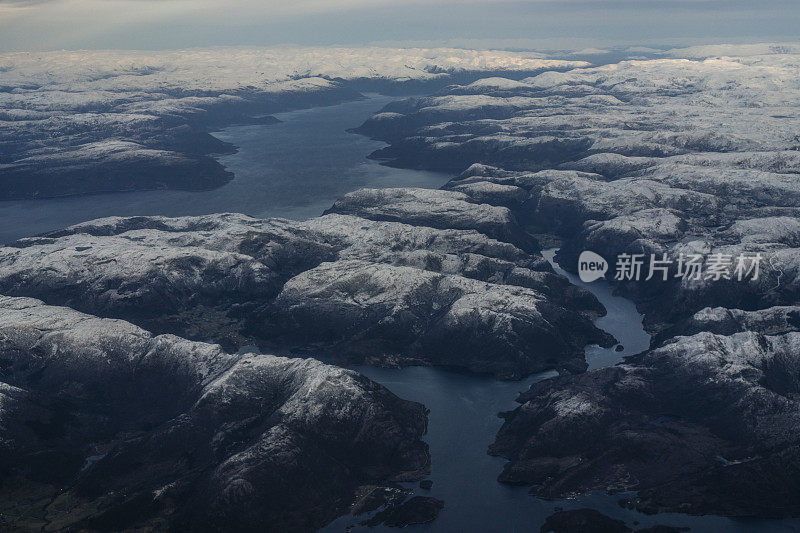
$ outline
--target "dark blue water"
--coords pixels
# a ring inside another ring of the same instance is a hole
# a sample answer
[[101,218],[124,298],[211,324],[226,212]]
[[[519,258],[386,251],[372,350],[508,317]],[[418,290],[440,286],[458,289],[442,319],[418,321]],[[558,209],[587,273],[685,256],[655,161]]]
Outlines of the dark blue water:
[[282,217],[301,220],[319,215],[343,194],[362,187],[417,187],[438,188],[450,178],[442,173],[388,168],[365,158],[369,153],[387,145],[362,136],[346,133],[346,129],[358,126],[393,98],[374,96],[365,100],[275,115],[284,122],[278,124],[232,127],[216,132],[215,136],[241,148],[237,154],[221,157],[219,161],[236,175],[227,185],[208,191],[145,191],[50,199],[0,202],[0,244],[64,227],[79,222],[107,216],[159,215],[172,216],[196,215],[223,212],[238,212],[261,218]]

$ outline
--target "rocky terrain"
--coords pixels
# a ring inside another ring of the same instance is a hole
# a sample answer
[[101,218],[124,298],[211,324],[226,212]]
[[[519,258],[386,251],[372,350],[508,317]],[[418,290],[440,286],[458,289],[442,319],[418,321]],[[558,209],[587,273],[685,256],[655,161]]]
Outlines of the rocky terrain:
[[134,528],[210,530],[259,530],[267,522],[274,531],[312,531],[345,510],[359,486],[421,476],[428,466],[427,446],[420,440],[427,426],[424,406],[403,400],[358,374],[309,359],[291,359],[269,355],[229,354],[216,345],[190,341],[171,335],[153,335],[127,322],[99,318],[26,298],[0,297],[0,416],[1,528],[56,530],[71,528],[109,531]]
[[639,491],[629,504],[647,512],[674,511],[695,514],[780,517],[796,516],[800,505],[796,481],[800,447],[797,370],[800,335],[796,330],[775,336],[745,331],[726,335],[705,332],[671,339],[652,351],[628,359],[624,364],[572,377],[564,377],[538,384],[520,396],[521,407],[508,414],[491,452],[511,459],[500,478],[506,482],[532,484],[534,494],[544,497],[559,497],[592,490]]
[[[434,96],[396,101],[358,130],[392,144],[372,156],[392,165],[454,170],[462,173],[445,187],[508,209],[527,231],[562,243],[557,259],[565,269],[576,272],[578,254],[585,249],[601,254],[611,265],[607,277],[645,313],[647,329],[655,335],[652,349],[611,368],[541,382],[519,397],[520,407],[508,414],[491,452],[511,460],[500,477],[501,481],[531,485],[534,495],[559,498],[595,490],[639,492],[628,504],[643,510],[773,517],[799,516],[800,502],[796,498],[796,378],[798,310],[800,153],[797,70],[800,64],[797,46],[760,46],[672,50],[662,59],[621,63],[512,80],[497,78],[446,88]],[[732,258],[762,254],[758,276],[727,279],[704,275],[698,279],[682,278],[677,259],[697,255],[706,270],[715,255]],[[612,280],[618,255],[644,254],[640,280]],[[664,280],[660,274],[646,282],[651,254],[672,260]]]
[[[301,222],[223,214],[194,217],[118,217],[96,220],[0,247],[0,426],[5,488],[23,478],[23,494],[8,492],[8,500],[29,502],[1,513],[53,528],[69,523],[100,530],[159,523],[186,527],[257,524],[268,518],[290,530],[312,529],[344,511],[385,508],[364,522],[400,525],[431,520],[443,504],[434,498],[411,498],[387,480],[419,476],[427,465],[423,407],[396,398],[359,375],[311,360],[235,354],[240,347],[255,344],[264,352],[316,355],[328,362],[386,365],[439,365],[513,380],[549,368],[562,375],[534,384],[505,419],[490,453],[509,459],[500,481],[528,485],[537,497],[562,498],[594,491],[637,493],[622,503],[642,511],[770,517],[798,516],[800,297],[800,225],[797,47],[767,46],[669,50],[661,58],[509,78],[469,79],[470,70],[539,70],[542,59],[503,53],[454,55],[441,67],[428,55],[410,51],[381,72],[340,77],[360,56],[344,54],[341,66],[261,73],[238,79],[221,62],[210,61],[196,92],[178,94],[168,106],[161,88],[193,71],[156,58],[69,77],[56,71],[51,86],[31,81],[64,57],[12,56],[6,101],[42,101],[44,107],[9,106],[3,174],[32,185],[22,169],[28,157],[60,158],[40,139],[25,137],[59,108],[53,131],[68,132],[77,107],[52,103],[62,97],[73,103],[108,85],[103,102],[121,92],[120,109],[131,107],[132,90],[148,115],[156,104],[180,109],[176,129],[205,134],[208,122],[191,122],[226,102],[246,121],[264,101],[247,94],[323,93],[354,98],[359,88],[408,77],[415,84],[458,82],[430,97],[398,100],[357,130],[391,144],[373,156],[393,165],[461,172],[441,191],[406,188],[356,191],[338,200],[323,216]],[[673,262],[665,279],[610,281],[644,311],[653,346],[616,366],[585,373],[584,345],[614,343],[591,323],[604,310],[593,296],[556,275],[538,251],[542,242],[560,243],[559,264],[575,272],[580,251],[594,250],[614,265],[618,254],[699,255],[707,269],[712,255],[763,254],[758,277],[681,279]],[[74,175],[93,177],[94,151],[110,161],[125,160],[128,149],[168,152],[178,168],[188,152],[161,141],[146,146],[107,128],[101,139],[82,136],[80,128],[53,141],[88,153]],[[575,527],[588,521],[627,532],[628,526],[590,513],[569,512],[552,516],[544,530]],[[260,55],[237,52],[241,64],[258,64]],[[215,170],[190,174],[210,184]],[[193,164],[222,147],[209,145]]]
[[344,196],[323,216],[303,222],[222,214],[194,217],[114,217],[92,221],[0,248],[0,345],[0,513],[7,528],[116,530],[135,527],[204,530],[222,527],[249,530],[268,522],[274,531],[312,531],[346,511],[363,516],[363,524],[398,526],[432,521],[445,504],[434,497],[414,497],[391,482],[420,478],[428,468],[425,407],[400,399],[360,375],[313,360],[237,353],[237,348],[257,343],[263,350],[323,356],[326,361],[388,365],[439,365],[515,379],[546,368],[578,373],[586,368],[582,350],[589,343],[611,344],[614,340],[591,324],[604,310],[593,296],[556,275],[508,209],[464,192],[415,189],[366,189]]
[[[510,208],[516,218],[535,232],[553,234],[565,241],[559,257],[567,270],[574,270],[579,252],[590,248],[613,263],[620,253],[666,254],[675,260],[682,254],[731,255],[762,253],[765,259],[759,279],[743,283],[678,282],[673,276],[665,283],[630,283],[621,288],[647,310],[649,326],[655,332],[709,305],[753,309],[797,301],[797,218],[800,202],[796,177],[800,174],[800,141],[796,135],[800,117],[795,101],[800,88],[794,73],[800,64],[800,56],[793,47],[742,47],[750,55],[736,56],[736,47],[726,49],[730,56],[698,58],[699,50],[686,51],[694,60],[676,58],[625,62],[598,67],[546,73],[520,80],[493,78],[448,88],[429,98],[408,99],[392,104],[358,129],[392,144],[373,155],[392,164],[464,171],[449,187]],[[680,49],[665,54],[680,58]]]
[[265,349],[329,355],[335,361],[383,364],[432,364],[463,368],[504,378],[518,378],[543,369],[584,370],[583,347],[588,343],[610,344],[613,340],[592,325],[592,319],[604,311],[595,298],[554,273],[505,207],[478,203],[465,193],[416,189],[359,190],[339,200],[327,215],[304,222],[277,219],[263,220],[232,214],[177,218],[151,217],[99,219],[40,237],[21,240],[0,250],[0,294],[27,296],[105,317],[123,318],[157,333],[173,333],[199,340],[211,340],[232,348],[256,342]]
[[613,519],[595,510],[589,509],[578,509],[567,511],[559,511],[548,517],[540,529],[540,533],[572,533],[578,531],[585,533],[676,533],[690,530],[687,528],[658,525],[645,528],[634,529],[626,525],[623,521]]
[[665,53],[670,59],[631,61],[564,72],[550,72],[522,80],[494,78],[448,88],[433,97],[396,101],[358,130],[393,143],[374,155],[392,164],[426,166],[464,171],[446,187],[510,209],[513,216],[531,231],[557,237],[564,242],[558,257],[565,268],[575,271],[579,252],[588,249],[603,255],[612,265],[621,253],[644,254],[643,277],[647,276],[650,253],[677,261],[681,255],[763,255],[759,276],[742,280],[677,280],[677,264],[671,265],[668,281],[618,283],[620,289],[647,311],[648,328],[656,334],[707,306],[751,310],[797,302],[798,234],[800,147],[797,130],[800,119],[795,101],[800,88],[795,73],[800,61],[797,47],[765,45],[687,50],[685,60],[680,49]]
[[363,97],[359,91],[428,91],[456,81],[469,81],[497,72],[523,77],[547,69],[563,69],[586,65],[582,62],[545,59],[541,54],[441,49],[341,48],[284,48],[231,49],[160,52],[111,51],[9,53],[0,55],[0,199],[40,198],[102,192],[159,189],[201,190],[220,186],[233,177],[211,156],[231,152],[236,148],[213,137],[207,132],[232,124],[270,123],[277,120],[267,114],[292,109],[334,104]]

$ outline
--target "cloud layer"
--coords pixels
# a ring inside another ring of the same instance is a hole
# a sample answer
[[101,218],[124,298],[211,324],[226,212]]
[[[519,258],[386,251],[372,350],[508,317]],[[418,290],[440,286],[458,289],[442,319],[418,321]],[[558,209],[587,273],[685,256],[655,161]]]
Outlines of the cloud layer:
[[800,5],[792,0],[766,0],[757,6],[742,0],[561,0],[491,1],[439,0],[435,2],[383,0],[300,0],[296,2],[244,0],[223,3],[215,0],[0,0],[0,50],[35,50],[89,48],[169,49],[191,46],[301,44],[305,45],[356,44],[386,40],[511,39],[545,39],[580,40],[578,47],[602,45],[609,42],[650,42],[669,43],[723,40],[783,40],[795,38],[800,24]]

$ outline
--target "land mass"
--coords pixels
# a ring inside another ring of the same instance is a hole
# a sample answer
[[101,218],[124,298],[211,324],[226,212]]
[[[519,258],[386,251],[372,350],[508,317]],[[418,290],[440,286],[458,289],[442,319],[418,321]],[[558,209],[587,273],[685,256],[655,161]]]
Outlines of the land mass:
[[426,408],[403,400],[357,373],[310,360],[225,352],[217,345],[193,342],[171,335],[155,336],[127,322],[100,318],[26,298],[0,297],[0,401],[2,494],[0,504],[2,529],[62,530],[66,528],[113,531],[133,528],[260,531],[265,522],[275,531],[306,531],[316,529],[343,511],[359,486],[421,476],[429,466],[427,446],[420,440],[426,429]]
[[[318,356],[328,362],[444,366],[511,380],[552,368],[562,375],[533,385],[505,417],[491,452],[509,460],[499,480],[529,486],[537,497],[556,498],[598,490],[637,492],[623,503],[644,511],[775,517],[800,516],[797,485],[800,234],[798,111],[800,49],[763,45],[668,51],[659,59],[547,72],[521,79],[491,78],[448,87],[431,97],[396,101],[358,130],[391,143],[375,156],[397,165],[455,170],[461,174],[440,191],[406,188],[355,191],[336,202],[324,215],[304,222],[220,214],[197,217],[114,217],[92,221],[0,247],[0,376],[4,495],[30,504],[2,512],[18,521],[112,529],[159,522],[178,527],[279,524],[281,530],[310,530],[344,512],[373,487],[391,499],[392,481],[422,476],[428,464],[423,406],[404,401],[359,375],[314,360],[237,354],[242,346],[257,344],[263,352]],[[613,261],[620,254],[764,254],[759,277],[682,280],[672,265],[667,281],[617,281],[614,286],[644,310],[652,347],[616,366],[585,373],[584,345],[615,342],[592,323],[604,310],[593,296],[555,273],[539,252],[541,239],[562,241],[558,262],[572,272],[579,252],[588,248]],[[386,525],[427,521],[441,508],[441,501],[426,498],[394,501],[379,517]],[[161,62],[138,74],[93,77],[94,86],[162,80]],[[303,75],[278,83],[350,91],[338,80]],[[13,113],[22,144],[31,111],[18,106]],[[15,154],[53,153],[33,138]],[[549,526],[585,520],[586,513],[553,516]],[[421,79],[441,77],[436,69],[422,67]],[[153,95],[144,98],[145,107],[169,103]],[[9,102],[24,92],[19,87],[1,94]],[[77,98],[59,88],[47,98]],[[25,501],[11,486],[36,496]],[[456,63],[483,57],[462,53]]]
[[96,315],[124,319],[158,333],[173,333],[197,340],[212,340],[232,349],[255,342],[264,350],[329,355],[337,362],[390,365],[433,364],[517,379],[548,368],[571,372],[584,370],[583,347],[594,342],[610,346],[614,341],[591,322],[605,311],[594,296],[555,273],[505,207],[477,202],[462,192],[406,188],[357,190],[338,201],[327,215],[301,222],[278,219],[261,220],[234,214],[174,218],[158,217],[108,218],[84,223],[40,237],[22,239],[0,250],[0,294],[34,297]]
[[[446,88],[433,96],[393,102],[356,130],[391,144],[372,155],[391,165],[461,171],[444,189],[466,193],[481,201],[505,207],[526,231],[563,242],[556,259],[566,269],[575,273],[579,252],[590,249],[608,259],[612,272],[621,253],[644,257],[640,279],[611,280],[619,292],[635,300],[653,337],[651,349],[614,367],[540,382],[519,397],[520,407],[510,412],[490,452],[510,459],[499,480],[529,486],[538,497],[557,498],[595,491],[639,491],[626,504],[648,512],[666,511],[733,516],[800,516],[795,484],[797,457],[797,338],[800,262],[800,185],[800,144],[796,133],[800,119],[795,101],[800,90],[795,72],[800,65],[799,46],[753,45],[667,51],[665,58],[546,73],[520,80],[493,78]],[[679,258],[697,254],[706,269],[712,257],[733,257],[762,255],[758,276],[685,279],[678,273]],[[646,279],[652,257],[672,259],[666,278]]]

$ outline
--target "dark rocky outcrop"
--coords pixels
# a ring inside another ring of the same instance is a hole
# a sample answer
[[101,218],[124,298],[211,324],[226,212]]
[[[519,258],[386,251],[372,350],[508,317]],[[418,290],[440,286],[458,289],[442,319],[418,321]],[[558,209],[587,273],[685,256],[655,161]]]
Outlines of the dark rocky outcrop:
[[436,498],[419,496],[414,496],[401,504],[395,505],[391,505],[385,509],[378,512],[368,520],[364,521],[363,524],[369,526],[385,525],[391,527],[404,527],[410,525],[429,523],[435,520],[441,510],[444,506],[444,502]]
[[627,526],[623,521],[613,519],[593,509],[577,509],[566,511],[559,511],[548,517],[545,523],[540,529],[540,533],[572,533],[576,532],[587,533],[676,533],[689,530],[689,528],[658,525],[646,528],[636,529]]
[[671,339],[658,348],[628,359],[624,364],[576,376],[562,377],[537,383],[519,397],[520,407],[504,415],[506,419],[490,452],[510,459],[500,480],[533,485],[532,492],[541,497],[557,497],[594,490],[639,492],[629,505],[648,512],[672,511],[694,514],[779,517],[797,516],[800,506],[796,464],[800,464],[800,435],[798,431],[798,359],[800,336],[797,331],[771,336],[749,331],[725,335],[705,333]]
[[569,533],[579,531],[587,533],[631,533],[632,531],[623,521],[610,518],[595,510],[589,509],[578,509],[580,510],[563,511],[559,511],[548,517],[540,529],[540,533]]

